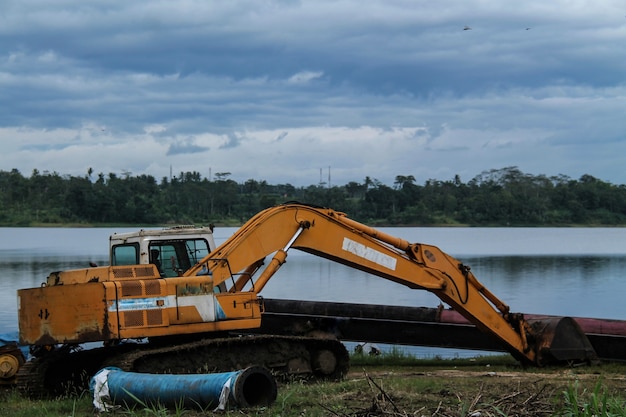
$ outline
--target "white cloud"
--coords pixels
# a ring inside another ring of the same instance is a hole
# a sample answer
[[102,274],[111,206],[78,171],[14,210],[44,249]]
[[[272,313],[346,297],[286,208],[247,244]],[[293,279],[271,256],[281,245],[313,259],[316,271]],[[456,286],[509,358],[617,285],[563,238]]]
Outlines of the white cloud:
[[288,83],[293,84],[305,84],[315,79],[317,79],[323,76],[323,72],[319,71],[315,72],[316,71],[302,71],[288,78]]
[[155,134],[162,133],[166,131],[167,131],[167,127],[165,125],[159,124],[151,124],[153,125],[148,125],[144,127],[144,129],[145,133],[150,134]]

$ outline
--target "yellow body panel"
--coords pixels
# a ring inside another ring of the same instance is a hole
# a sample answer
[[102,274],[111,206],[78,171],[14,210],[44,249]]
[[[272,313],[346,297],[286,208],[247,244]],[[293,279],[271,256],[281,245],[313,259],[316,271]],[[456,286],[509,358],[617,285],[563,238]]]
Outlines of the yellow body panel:
[[106,297],[103,283],[91,283],[78,285],[42,287],[18,290],[18,318],[20,326],[20,344],[45,345],[61,343],[69,343],[79,340],[87,341],[110,340],[112,332],[108,322],[108,315],[103,301]]
[[[255,328],[260,327],[261,309],[255,293],[213,294],[213,280],[209,277],[148,278],[139,280],[131,271],[139,268],[117,267],[103,267],[89,270],[66,271],[58,274],[52,280],[63,284],[18,290],[19,307],[20,343],[31,345],[48,345],[64,343],[78,343],[196,333]],[[152,275],[152,265],[146,268]],[[87,283],[81,283],[86,277]]]

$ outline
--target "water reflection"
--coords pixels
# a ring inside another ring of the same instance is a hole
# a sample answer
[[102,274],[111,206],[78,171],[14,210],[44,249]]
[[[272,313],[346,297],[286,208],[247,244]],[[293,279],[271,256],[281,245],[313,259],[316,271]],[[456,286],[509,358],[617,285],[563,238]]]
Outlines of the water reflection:
[[501,256],[499,257],[478,257],[468,258],[464,260],[474,268],[493,275],[500,274],[501,279],[509,283],[519,280],[526,280],[535,277],[543,278],[546,274],[555,276],[560,275],[564,272],[575,273],[579,278],[592,280],[601,277],[614,276],[619,270],[623,271],[626,266],[626,257],[621,256]]
[[506,256],[502,257],[491,257],[469,258],[464,261],[471,265],[474,273],[486,286],[518,311],[533,313],[607,318],[626,319],[626,304],[623,303],[621,295],[624,288],[623,273],[626,269],[626,256],[545,256],[531,257]]
[[44,282],[46,278],[51,272],[66,269],[74,269],[85,268],[89,266],[89,262],[99,262],[105,266],[108,262],[106,258],[88,257],[89,258],[73,257],[69,258],[61,257],[48,256],[40,258],[32,256],[30,257],[14,258],[10,260],[0,261],[0,271],[2,277],[8,277],[8,280],[15,284],[38,283]]

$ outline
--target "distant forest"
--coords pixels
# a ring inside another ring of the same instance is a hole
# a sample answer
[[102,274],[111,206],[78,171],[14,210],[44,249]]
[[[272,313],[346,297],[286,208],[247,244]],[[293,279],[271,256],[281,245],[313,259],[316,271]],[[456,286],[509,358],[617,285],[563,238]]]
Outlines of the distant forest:
[[393,185],[386,185],[371,177],[339,186],[322,183],[299,188],[289,184],[270,184],[252,179],[239,183],[230,179],[231,173],[216,173],[213,179],[202,177],[198,172],[181,172],[178,176],[164,177],[159,181],[151,175],[97,174],[90,168],[85,176],[70,176],[34,170],[28,178],[16,170],[0,171],[0,226],[53,226],[65,225],[80,226],[198,224],[239,225],[263,209],[288,201],[294,201],[328,207],[344,212],[351,218],[370,225],[387,226],[411,225],[525,226],[626,225],[626,186],[610,184],[587,174],[576,180],[563,175],[552,177],[522,173],[516,166],[482,172],[466,183],[457,176],[449,180],[428,179],[424,184],[417,184],[413,175],[397,175]]

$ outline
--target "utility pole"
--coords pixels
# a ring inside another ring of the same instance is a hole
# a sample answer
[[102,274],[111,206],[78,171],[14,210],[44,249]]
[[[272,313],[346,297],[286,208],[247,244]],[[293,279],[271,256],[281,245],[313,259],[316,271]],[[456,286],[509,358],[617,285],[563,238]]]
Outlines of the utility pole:
[[329,164],[328,171],[328,187],[330,190],[331,186],[331,168]]

